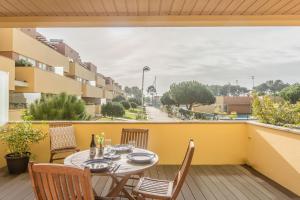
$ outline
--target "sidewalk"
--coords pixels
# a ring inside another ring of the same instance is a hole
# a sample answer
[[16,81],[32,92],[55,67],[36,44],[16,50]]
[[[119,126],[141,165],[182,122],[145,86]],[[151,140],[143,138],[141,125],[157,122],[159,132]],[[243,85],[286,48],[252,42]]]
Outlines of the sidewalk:
[[163,112],[157,108],[148,106],[147,105],[146,110],[148,117],[148,121],[169,122],[179,121],[181,120],[177,120],[174,118],[170,118],[167,113]]

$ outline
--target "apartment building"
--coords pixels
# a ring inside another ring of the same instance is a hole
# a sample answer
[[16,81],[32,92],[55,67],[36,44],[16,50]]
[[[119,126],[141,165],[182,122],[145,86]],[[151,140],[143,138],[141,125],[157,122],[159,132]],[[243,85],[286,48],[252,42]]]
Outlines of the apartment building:
[[115,97],[120,95],[124,95],[123,91],[122,90],[122,86],[116,82],[110,77],[104,77],[105,81],[105,83],[106,95],[110,97],[112,100]]
[[100,113],[100,104],[109,101],[113,98],[113,94],[120,93],[120,87],[113,87],[112,90],[107,91],[104,75],[97,72],[97,66],[90,62],[81,62],[80,54],[61,39],[52,39],[49,41],[42,35],[33,28],[24,28],[20,29],[12,28],[0,28],[0,70],[9,72],[10,77],[10,106],[11,110],[20,109],[24,108],[36,99],[40,98],[41,94],[57,94],[63,92],[81,97],[86,103],[89,114],[95,115]]

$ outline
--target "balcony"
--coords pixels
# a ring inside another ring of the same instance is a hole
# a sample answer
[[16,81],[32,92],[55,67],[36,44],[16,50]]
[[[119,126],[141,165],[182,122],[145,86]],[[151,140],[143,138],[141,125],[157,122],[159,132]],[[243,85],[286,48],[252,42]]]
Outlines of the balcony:
[[58,94],[62,92],[66,92],[69,94],[78,95],[76,96],[81,96],[81,84],[80,82],[67,77],[56,74],[52,72],[45,71],[38,68],[30,67],[16,67],[15,72],[15,76],[16,80],[23,81],[28,83],[27,87],[16,87],[15,91],[17,92],[32,93],[41,93]]
[[[297,199],[300,192],[300,169],[299,156],[294,152],[300,152],[300,136],[299,131],[251,122],[212,121],[194,122],[142,122],[138,123],[118,122],[73,122],[75,129],[77,142],[80,149],[88,149],[91,133],[105,132],[107,138],[111,138],[113,143],[117,144],[120,140],[120,133],[122,128],[146,128],[150,130],[149,143],[149,149],[157,153],[160,159],[159,165],[145,174],[155,178],[172,179],[178,166],[182,161],[188,139],[193,138],[196,145],[196,149],[191,169],[178,199],[204,199],[208,200],[215,199],[256,199],[260,200],[271,199]],[[10,176],[4,170],[0,174],[0,189],[0,199],[34,199],[27,173],[17,176]],[[32,151],[36,156],[36,162],[47,162],[49,158],[49,137],[42,142],[33,146]],[[93,177],[93,184],[98,194],[105,194],[109,188],[110,180],[106,177]],[[0,148],[0,168],[5,165],[4,158],[5,150]],[[47,131],[48,124],[36,122],[35,126]]]
[[68,76],[74,77],[78,77],[83,79],[91,81],[95,81],[95,76],[97,75],[93,72],[84,67],[79,64],[75,62],[70,62],[70,70],[68,74]]
[[109,100],[112,100],[113,98],[113,92],[109,90],[105,89],[104,94],[105,98]]
[[88,84],[82,84],[82,96],[85,97],[99,98],[103,98],[103,89],[101,88],[97,88],[99,87],[92,86]]

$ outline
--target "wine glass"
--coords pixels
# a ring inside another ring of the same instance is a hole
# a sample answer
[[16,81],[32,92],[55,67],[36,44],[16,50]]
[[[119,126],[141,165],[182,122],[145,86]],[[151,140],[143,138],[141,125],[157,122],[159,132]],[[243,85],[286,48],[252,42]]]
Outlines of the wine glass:
[[130,149],[134,149],[136,145],[136,141],[132,140],[131,140],[127,142],[129,143],[127,144],[132,148]]
[[106,139],[104,140],[104,144],[106,151],[106,153],[111,153],[111,148],[112,140],[110,139]]

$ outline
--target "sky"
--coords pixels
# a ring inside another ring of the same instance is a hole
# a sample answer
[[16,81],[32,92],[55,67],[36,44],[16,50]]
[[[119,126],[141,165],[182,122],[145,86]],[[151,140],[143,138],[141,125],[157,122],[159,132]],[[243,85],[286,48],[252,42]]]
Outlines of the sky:
[[98,66],[98,72],[112,77],[123,86],[136,86],[141,87],[142,68],[148,65],[152,71],[145,73],[145,87],[151,85],[156,77],[157,93],[161,94],[169,89],[171,83],[191,80],[195,80],[205,84],[237,84],[250,88],[252,84],[251,76],[255,76],[255,85],[271,79],[280,79],[286,82],[292,83],[300,81],[300,27],[214,27],[154,28],[150,28],[45,28],[37,30],[49,39],[62,39],[70,46],[79,52],[83,61],[90,61]]

